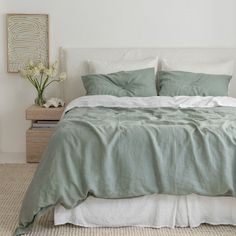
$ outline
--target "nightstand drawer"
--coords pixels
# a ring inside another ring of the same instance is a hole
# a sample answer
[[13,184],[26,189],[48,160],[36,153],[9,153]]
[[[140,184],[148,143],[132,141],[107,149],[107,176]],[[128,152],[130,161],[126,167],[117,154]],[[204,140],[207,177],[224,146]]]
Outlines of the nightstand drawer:
[[64,107],[52,108],[44,108],[34,105],[29,108],[31,109],[27,109],[26,112],[26,119],[29,120],[60,120],[61,117],[63,113],[64,109]]
[[48,144],[48,142],[53,133],[55,129],[54,127],[56,126],[62,115],[65,108],[66,107],[50,108],[45,108],[35,105],[31,105],[25,112],[27,120],[31,120],[31,127],[26,133],[26,158],[27,162],[39,162],[44,151]]
[[43,153],[48,144],[48,142],[50,139],[54,131],[54,129],[28,129],[26,133],[26,148],[27,158],[27,162],[39,162],[41,159]]

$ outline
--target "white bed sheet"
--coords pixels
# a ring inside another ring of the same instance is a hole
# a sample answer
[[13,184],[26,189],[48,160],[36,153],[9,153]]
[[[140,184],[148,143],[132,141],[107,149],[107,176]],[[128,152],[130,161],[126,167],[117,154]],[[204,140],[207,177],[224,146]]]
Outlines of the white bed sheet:
[[172,97],[164,96],[142,97],[118,97],[107,95],[94,95],[90,96],[86,96],[80,97],[71,101],[66,107],[65,112],[73,108],[78,107],[95,107],[99,106],[108,107],[112,107],[135,108],[146,108],[169,107],[182,108],[195,107],[214,107],[219,106],[236,107],[236,98],[230,97],[214,97],[208,96],[204,97],[198,96],[178,96]]
[[82,203],[73,209],[66,209],[60,205],[56,206],[54,213],[54,224],[59,225],[69,223],[76,225],[87,227],[111,227],[134,226],[151,227],[155,228],[166,227],[198,227],[201,223],[218,224],[227,224],[236,225],[236,198],[230,197],[210,197],[195,195],[179,196],[156,194],[153,195],[127,199],[117,199],[113,200],[109,199],[101,199],[93,197],[90,197]]

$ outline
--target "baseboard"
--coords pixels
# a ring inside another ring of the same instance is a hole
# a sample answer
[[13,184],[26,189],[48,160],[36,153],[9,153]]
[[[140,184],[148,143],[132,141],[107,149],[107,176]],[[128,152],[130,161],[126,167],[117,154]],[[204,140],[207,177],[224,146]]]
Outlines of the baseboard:
[[0,152],[0,163],[26,163],[26,155],[25,153],[13,152]]

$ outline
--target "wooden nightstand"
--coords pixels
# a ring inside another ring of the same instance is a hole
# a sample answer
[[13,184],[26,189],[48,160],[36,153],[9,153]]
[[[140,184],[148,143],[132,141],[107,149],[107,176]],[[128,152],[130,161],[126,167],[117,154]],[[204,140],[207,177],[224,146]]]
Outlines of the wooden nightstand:
[[44,150],[46,147],[50,138],[54,131],[54,127],[39,127],[33,127],[38,125],[38,123],[43,124],[45,124],[42,126],[47,126],[47,121],[52,122],[50,123],[56,124],[60,119],[65,107],[51,108],[44,108],[39,106],[33,105],[27,109],[26,110],[26,120],[31,120],[31,127],[27,130],[26,135],[26,158],[27,162],[40,162],[40,160]]

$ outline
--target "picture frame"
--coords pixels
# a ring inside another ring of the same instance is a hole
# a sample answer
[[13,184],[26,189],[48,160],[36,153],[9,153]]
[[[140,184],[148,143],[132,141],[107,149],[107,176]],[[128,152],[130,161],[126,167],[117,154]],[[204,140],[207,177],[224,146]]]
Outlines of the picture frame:
[[7,42],[7,73],[18,73],[20,69],[24,68],[27,63],[31,60],[35,62],[41,62],[47,66],[49,65],[49,14],[37,14],[15,13],[10,13],[6,15]]

